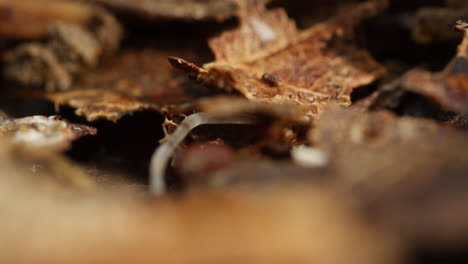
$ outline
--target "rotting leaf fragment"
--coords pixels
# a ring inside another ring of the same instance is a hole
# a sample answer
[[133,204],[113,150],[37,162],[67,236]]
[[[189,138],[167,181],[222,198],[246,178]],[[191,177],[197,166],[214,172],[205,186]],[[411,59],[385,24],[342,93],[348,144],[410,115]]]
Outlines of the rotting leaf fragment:
[[305,31],[298,32],[294,22],[290,20],[282,9],[266,10],[260,1],[239,1],[240,28],[226,32],[218,37],[211,39],[209,43],[216,56],[216,61],[205,65],[204,69],[179,58],[169,58],[172,65],[186,72],[193,78],[207,86],[230,92],[234,91],[252,100],[283,104],[297,104],[309,107],[309,115],[317,115],[326,104],[350,105],[350,94],[354,88],[369,84],[383,75],[385,71],[365,50],[357,48],[352,42],[352,27],[367,17],[377,13],[386,6],[386,1],[369,1],[344,10],[329,22],[316,25]]
[[[171,51],[143,48],[139,50],[131,49],[122,51],[120,55],[111,59],[97,71],[85,73],[71,91],[48,93],[43,95],[58,106],[64,105],[76,109],[76,115],[85,117],[88,121],[92,121],[103,118],[115,122],[124,115],[139,111],[158,111],[163,104],[175,103],[191,100],[191,94],[186,92],[194,86],[186,80],[185,76],[173,70],[166,60]],[[191,54],[185,50],[183,54]]]
[[62,105],[68,106],[74,108],[76,115],[86,117],[87,120],[91,122],[103,118],[115,122],[119,120],[122,116],[139,111],[150,110],[152,109],[151,105],[142,103],[132,98],[112,91],[100,90],[73,90],[64,92],[48,94],[44,95],[56,104],[57,108]]

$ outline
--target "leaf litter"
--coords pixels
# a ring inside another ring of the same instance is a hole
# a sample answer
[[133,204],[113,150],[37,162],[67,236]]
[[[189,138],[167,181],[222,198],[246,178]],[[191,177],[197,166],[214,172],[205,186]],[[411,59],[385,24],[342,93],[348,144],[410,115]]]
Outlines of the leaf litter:
[[[55,105],[56,116],[46,115],[25,102],[2,100],[0,116],[0,179],[1,209],[0,239],[1,263],[155,263],[243,262],[252,263],[436,263],[426,255],[449,259],[468,244],[467,186],[466,175],[468,161],[465,106],[466,22],[456,24],[465,36],[453,61],[440,73],[421,70],[427,61],[411,54],[419,47],[428,58],[440,49],[453,50],[452,36],[440,34],[453,29],[440,23],[435,31],[430,31],[440,16],[423,25],[419,9],[430,8],[429,4],[379,0],[314,3],[276,1],[244,0],[220,1],[143,1],[109,0],[75,1],[29,0],[27,6],[15,1],[0,1],[0,20],[18,27],[17,32],[0,25],[0,34],[8,42],[0,44],[3,64],[2,97],[44,98]],[[407,31],[396,39],[414,42],[410,48],[387,45],[380,50],[374,46],[376,38],[388,39],[387,23]],[[464,1],[446,1],[451,18],[464,15]],[[66,9],[62,12],[42,8],[44,3]],[[310,21],[306,29],[297,29],[296,22]],[[291,6],[304,7],[299,17],[292,11]],[[335,11],[328,19],[316,10]],[[385,56],[389,49],[395,57],[390,63]],[[425,34],[412,38],[412,29]],[[410,111],[436,114],[409,115]],[[318,8],[308,12],[305,6]],[[11,109],[28,109],[18,113]]]

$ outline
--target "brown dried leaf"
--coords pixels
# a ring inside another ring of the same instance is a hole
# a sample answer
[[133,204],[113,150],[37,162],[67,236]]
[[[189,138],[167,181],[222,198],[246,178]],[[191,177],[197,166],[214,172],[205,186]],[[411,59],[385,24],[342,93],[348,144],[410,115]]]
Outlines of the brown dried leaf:
[[150,110],[154,108],[151,105],[142,103],[132,98],[112,91],[102,90],[93,90],[75,90],[63,92],[47,94],[45,96],[50,100],[54,102],[57,108],[62,105],[68,106],[76,109],[75,114],[86,118],[90,122],[103,118],[115,122],[119,120],[122,116],[140,111]]
[[384,74],[384,69],[372,59],[368,53],[347,41],[353,26],[365,18],[377,13],[386,6],[386,1],[371,1],[357,5],[343,11],[328,23],[318,24],[303,32],[297,32],[294,21],[289,20],[283,9],[267,11],[258,0],[239,1],[241,26],[237,29],[226,33],[209,41],[216,56],[216,61],[205,66],[205,70],[178,58],[169,58],[174,67],[184,70],[192,77],[208,86],[229,91],[235,91],[252,100],[283,104],[296,104],[308,106],[310,115],[315,115],[327,104],[350,105],[350,92],[356,87],[368,84]]
[[409,72],[403,77],[402,84],[404,88],[414,92],[422,94],[448,110],[464,113],[468,113],[468,24],[464,22],[458,22],[457,28],[465,33],[463,41],[458,48],[458,52],[456,56],[443,72],[437,73],[433,73],[420,69],[416,69]]
[[[379,220],[399,230],[404,235],[423,243],[430,243],[467,241],[468,219],[465,208],[468,204],[468,182],[466,178],[468,167],[468,137],[466,133],[445,127],[433,121],[411,118],[398,118],[388,112],[377,112],[365,113],[356,109],[328,110],[320,117],[310,135],[311,140],[321,150],[328,154],[329,160],[327,178],[351,192],[353,196],[360,197],[372,215]],[[436,239],[433,235],[433,229],[444,230]]]
[[13,142],[31,147],[40,148],[44,148],[56,150],[65,150],[70,146],[71,142],[80,137],[88,135],[94,135],[98,132],[95,128],[83,125],[72,124],[62,120],[55,116],[48,117],[42,116],[36,116],[14,119],[4,116],[0,118],[0,133],[11,136]]
[[[138,50],[125,50],[118,56],[111,59],[96,71],[84,74],[80,81],[69,91],[45,94],[47,98],[54,102],[57,106],[64,105],[76,108],[76,114],[85,117],[90,121],[104,118],[115,122],[123,116],[137,111],[152,110],[157,110],[164,104],[175,103],[183,101],[187,101],[191,98],[186,91],[193,87],[189,82],[188,86],[185,77],[172,70],[171,66],[167,62],[167,57],[173,51],[161,50],[155,50],[143,48]],[[194,56],[187,52],[183,52],[189,56]]]

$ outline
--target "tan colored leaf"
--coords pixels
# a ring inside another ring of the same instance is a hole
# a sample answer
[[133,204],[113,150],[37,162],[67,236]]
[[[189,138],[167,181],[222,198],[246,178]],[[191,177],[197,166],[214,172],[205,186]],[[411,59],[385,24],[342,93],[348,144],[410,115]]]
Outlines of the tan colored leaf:
[[216,56],[216,62],[205,65],[203,69],[182,59],[169,58],[174,67],[184,70],[192,77],[208,86],[227,91],[235,91],[249,99],[280,104],[298,104],[308,106],[310,115],[316,115],[327,103],[349,105],[351,91],[356,87],[368,84],[385,74],[384,69],[372,59],[366,51],[358,48],[349,39],[353,27],[365,18],[377,13],[386,6],[386,1],[369,1],[344,10],[329,22],[316,25],[305,31],[297,32],[294,22],[290,20],[282,9],[267,11],[258,0],[239,1],[240,7],[239,16],[241,21],[238,29],[224,33],[220,36],[209,41],[210,45]]
[[103,118],[115,122],[125,115],[139,111],[150,110],[152,109],[151,105],[142,103],[132,98],[112,91],[100,90],[93,90],[75,90],[57,93],[47,94],[45,95],[58,106],[62,105],[71,107],[75,109],[75,114],[84,117],[91,122]]
[[403,87],[411,91],[422,94],[440,105],[445,109],[457,112],[468,113],[468,24],[464,22],[458,22],[457,28],[465,33],[463,41],[459,46],[457,55],[445,69],[445,70],[439,73],[433,73],[420,69],[416,69],[409,72],[403,77],[402,83]]

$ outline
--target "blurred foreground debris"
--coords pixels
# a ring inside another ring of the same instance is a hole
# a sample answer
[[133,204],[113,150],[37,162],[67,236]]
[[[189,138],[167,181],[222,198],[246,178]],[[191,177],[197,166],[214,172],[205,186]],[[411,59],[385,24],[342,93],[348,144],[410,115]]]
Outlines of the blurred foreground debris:
[[[376,217],[381,221],[391,225],[404,235],[422,244],[426,244],[463,243],[468,241],[468,216],[465,209],[468,204],[468,180],[466,173],[468,169],[468,135],[464,132],[442,126],[432,121],[409,118],[398,118],[387,112],[362,113],[358,110],[335,109],[321,115],[316,129],[311,130],[310,137],[315,146],[328,154],[330,162],[327,175],[331,180],[362,199]],[[442,230],[437,238],[433,237],[433,229]]]
[[[5,172],[0,178],[5,184],[0,185],[2,200],[9,199],[11,203],[2,204],[1,216],[5,224],[0,225],[0,243],[2,247],[1,262],[48,263],[151,263],[157,262],[172,263],[228,262],[240,260],[246,263],[266,263],[315,262],[324,264],[345,263],[395,263],[400,257],[399,244],[385,232],[368,224],[353,208],[353,204],[330,190],[285,188],[255,192],[244,190],[232,190],[224,192],[198,192],[186,194],[178,199],[164,198],[142,201],[121,193],[87,191],[83,194],[72,190],[50,188],[40,182],[34,184],[7,162],[1,166]],[[184,254],[176,253],[181,245],[185,245]],[[34,238],[23,240],[24,236]],[[341,254],[332,254],[338,250]]]

